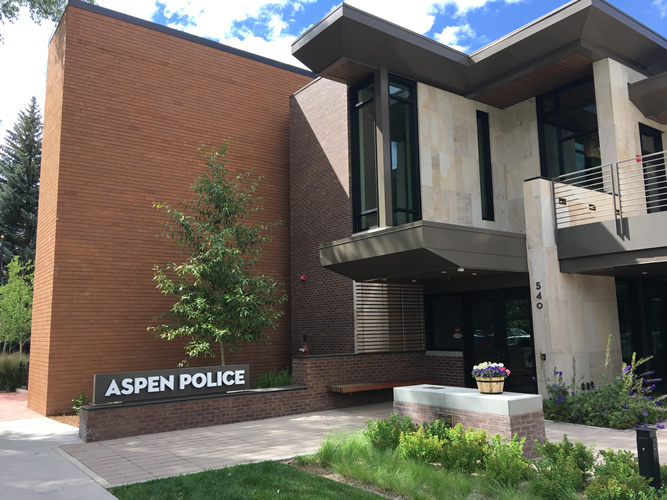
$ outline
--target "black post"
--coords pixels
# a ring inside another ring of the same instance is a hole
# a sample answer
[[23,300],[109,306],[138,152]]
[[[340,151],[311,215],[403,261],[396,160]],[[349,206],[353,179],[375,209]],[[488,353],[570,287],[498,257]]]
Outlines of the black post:
[[660,469],[656,428],[645,427],[647,428],[636,428],[638,457],[639,465],[639,471],[641,475],[649,480],[649,484],[659,490],[661,486],[660,473]]

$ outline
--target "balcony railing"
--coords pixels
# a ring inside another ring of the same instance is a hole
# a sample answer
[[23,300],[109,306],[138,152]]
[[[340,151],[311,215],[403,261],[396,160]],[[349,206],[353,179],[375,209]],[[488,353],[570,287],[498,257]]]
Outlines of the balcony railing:
[[665,173],[665,151],[637,157],[633,159],[604,165],[566,174],[552,179],[555,223],[557,229],[610,220],[615,220],[618,235],[624,237],[623,218],[663,211],[667,211],[667,177]]

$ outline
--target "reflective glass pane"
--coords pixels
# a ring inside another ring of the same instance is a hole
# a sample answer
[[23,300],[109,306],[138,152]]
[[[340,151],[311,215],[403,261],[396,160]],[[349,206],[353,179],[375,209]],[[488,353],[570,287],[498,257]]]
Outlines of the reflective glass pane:
[[358,130],[357,145],[358,143],[359,179],[359,208],[361,214],[370,210],[377,209],[377,180],[374,107],[373,101],[357,109]]
[[394,224],[398,225],[415,220],[415,214],[405,212],[417,210],[416,193],[418,187],[415,181],[415,175],[413,161],[414,155],[413,132],[413,104],[393,99],[390,102],[390,124],[391,158],[392,198],[394,210]]
[[429,331],[430,344],[429,348],[439,350],[463,350],[464,346],[464,341],[463,330],[464,326],[463,319],[463,298],[460,296],[438,296],[430,298],[430,314],[428,323]]
[[374,98],[374,84],[370,82],[370,84],[357,90],[356,89],[355,98],[356,104],[359,104]]
[[562,90],[559,94],[560,122],[561,126],[561,140],[571,136],[593,131],[598,129],[594,85],[593,80],[589,80],[579,85]]
[[566,140],[561,143],[561,152],[563,160],[564,169],[564,173],[568,173],[583,170],[588,168],[600,166],[601,162],[600,144],[598,132],[596,131],[589,134]]
[[405,99],[410,99],[412,96],[412,90],[411,92],[412,85],[403,84],[396,82],[392,81],[389,85],[389,92],[391,97],[399,97]]

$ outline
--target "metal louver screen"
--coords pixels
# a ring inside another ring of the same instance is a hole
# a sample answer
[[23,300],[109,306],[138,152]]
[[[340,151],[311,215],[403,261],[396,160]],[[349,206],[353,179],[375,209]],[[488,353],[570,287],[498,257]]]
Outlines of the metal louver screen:
[[356,353],[417,351],[425,349],[424,304],[423,291],[421,285],[390,283],[361,282],[355,282],[355,343]]

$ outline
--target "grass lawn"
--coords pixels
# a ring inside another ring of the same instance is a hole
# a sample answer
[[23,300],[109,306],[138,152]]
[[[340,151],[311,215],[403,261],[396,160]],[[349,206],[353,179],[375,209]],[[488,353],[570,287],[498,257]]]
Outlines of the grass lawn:
[[283,498],[290,499],[372,500],[380,499],[380,496],[276,462],[263,462],[254,464],[236,466],[223,469],[157,480],[114,488],[109,491],[121,500],[159,500],[222,499],[226,500],[267,499]]

